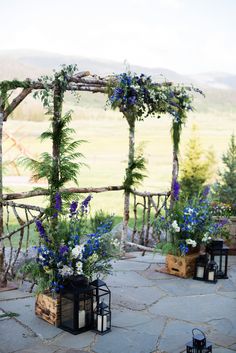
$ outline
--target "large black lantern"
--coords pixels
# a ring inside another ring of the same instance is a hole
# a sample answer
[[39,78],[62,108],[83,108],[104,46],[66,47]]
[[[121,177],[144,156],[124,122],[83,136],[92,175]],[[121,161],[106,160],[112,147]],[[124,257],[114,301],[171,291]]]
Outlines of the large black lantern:
[[210,261],[207,266],[205,274],[205,279],[207,282],[216,283],[217,281],[218,266],[216,262],[214,261]]
[[61,319],[60,328],[73,334],[78,334],[85,331],[90,330],[93,326],[93,292],[94,288],[90,286],[87,279],[81,275],[76,278],[70,279],[69,283],[65,285],[63,289],[61,289]]
[[111,329],[111,293],[105,282],[97,278],[96,280],[91,283],[91,285],[94,289],[94,322],[93,327],[96,332],[100,334],[104,334],[109,332]]
[[195,271],[193,279],[197,280],[201,280],[204,281],[205,279],[206,270],[208,261],[208,255],[206,254],[202,255],[200,255],[196,260]]
[[[212,353],[212,344],[209,342],[207,342],[205,334],[200,330],[196,328],[195,327],[192,331],[192,341],[187,343],[186,346],[186,353]],[[196,335],[196,331],[198,332]]]
[[227,274],[228,260],[228,256],[229,248],[226,246],[219,242],[219,240],[216,240],[211,242],[207,248],[207,250],[210,255],[210,257],[211,261],[215,261],[218,265],[217,276],[218,279],[226,279],[228,278]]

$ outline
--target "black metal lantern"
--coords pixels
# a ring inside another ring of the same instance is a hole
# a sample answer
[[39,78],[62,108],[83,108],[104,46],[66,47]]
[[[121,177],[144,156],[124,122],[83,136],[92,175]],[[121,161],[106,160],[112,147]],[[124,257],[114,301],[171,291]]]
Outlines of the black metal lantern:
[[[186,353],[212,353],[212,344],[209,342],[207,342],[205,334],[200,330],[196,328],[195,327],[192,331],[192,342],[188,342],[186,345]],[[195,334],[195,331],[198,331],[198,334]]]
[[94,329],[97,333],[102,334],[108,333],[111,329],[111,293],[105,282],[97,278],[96,280],[91,283],[91,284],[94,288],[94,325]]
[[211,261],[215,261],[216,262],[218,266],[217,277],[219,279],[226,279],[228,278],[227,274],[228,260],[228,255],[229,249],[227,246],[223,245],[222,247],[218,246],[216,246],[215,241],[211,241],[213,242],[207,247],[207,250],[210,255]]
[[85,331],[90,330],[93,326],[93,292],[94,288],[88,284],[88,280],[83,276],[79,276],[70,280],[70,282],[61,289],[61,317],[60,328],[73,334],[78,334]]
[[216,262],[214,261],[210,261],[207,266],[205,276],[205,280],[208,282],[215,283],[217,282],[217,278],[218,266]]
[[205,280],[206,266],[207,268],[208,259],[208,255],[206,254],[202,255],[200,255],[196,260],[195,271],[193,279],[197,280],[201,280],[203,281]]
[[97,309],[96,316],[96,327],[95,329],[97,333],[102,334],[108,333],[111,329],[111,312],[108,305],[102,301],[99,305]]

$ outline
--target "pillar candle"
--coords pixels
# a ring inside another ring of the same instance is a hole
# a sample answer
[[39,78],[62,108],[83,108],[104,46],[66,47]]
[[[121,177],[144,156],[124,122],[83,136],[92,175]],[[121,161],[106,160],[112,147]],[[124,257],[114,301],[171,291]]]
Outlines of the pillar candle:
[[[101,316],[103,315],[98,315],[97,318],[97,330],[101,332],[106,330],[107,328],[107,315]],[[102,316],[103,318],[103,328],[102,325]]]
[[85,327],[85,310],[80,310],[79,313],[79,320],[78,324],[79,328],[81,328]]

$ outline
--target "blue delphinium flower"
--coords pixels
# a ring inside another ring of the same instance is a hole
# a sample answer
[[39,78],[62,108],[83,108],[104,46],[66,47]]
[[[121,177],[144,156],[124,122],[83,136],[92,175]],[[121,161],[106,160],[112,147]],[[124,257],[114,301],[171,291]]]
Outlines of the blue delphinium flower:
[[73,201],[72,202],[70,205],[70,212],[71,214],[75,214],[77,209],[78,203],[79,202]]
[[36,220],[35,223],[38,231],[42,239],[43,238],[48,244],[49,241],[50,243],[50,241],[47,235],[44,227],[41,221],[40,220]]
[[88,196],[83,200],[85,201],[82,201],[81,205],[81,209],[82,213],[86,213],[88,210],[89,202],[91,201],[92,197],[90,194],[89,196]]
[[70,248],[66,245],[61,245],[59,249],[60,256],[61,254],[62,256],[68,253],[69,249]]
[[178,200],[179,199],[180,185],[176,179],[174,179],[173,188],[173,196],[174,200]]
[[59,192],[58,191],[55,195],[55,204],[54,208],[58,211],[60,212],[62,207],[62,201],[61,196]]

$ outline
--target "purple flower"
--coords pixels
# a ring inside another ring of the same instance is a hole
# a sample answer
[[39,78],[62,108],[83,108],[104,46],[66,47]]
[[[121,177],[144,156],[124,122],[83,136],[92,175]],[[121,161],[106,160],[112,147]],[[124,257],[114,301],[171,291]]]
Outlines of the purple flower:
[[44,237],[46,234],[46,232],[43,226],[41,221],[40,220],[36,220],[35,223],[37,227],[38,232],[39,232],[41,237]]
[[58,191],[55,195],[55,209],[59,211],[61,211],[62,206],[62,202],[60,193]]
[[67,245],[61,245],[59,251],[60,255],[62,255],[62,256],[66,254],[64,253],[68,253],[69,249]]
[[176,179],[174,179],[173,188],[173,196],[174,200],[178,200],[179,199],[180,185]]
[[219,227],[222,227],[230,222],[228,220],[227,218],[223,218],[225,219],[220,220],[218,224]]
[[85,201],[82,201],[81,205],[81,209],[82,213],[87,212],[88,207],[89,203],[92,198],[92,196],[91,195],[87,196],[84,200]]
[[43,226],[41,221],[40,220],[36,220],[35,223],[38,231],[40,235],[43,239],[45,239],[46,242],[50,242],[50,239],[49,241],[47,234],[46,236],[46,232]]
[[73,214],[75,213],[78,205],[78,202],[74,201],[73,201],[70,206],[70,213]]
[[205,199],[207,197],[210,191],[210,186],[206,186],[203,191],[202,195]]

